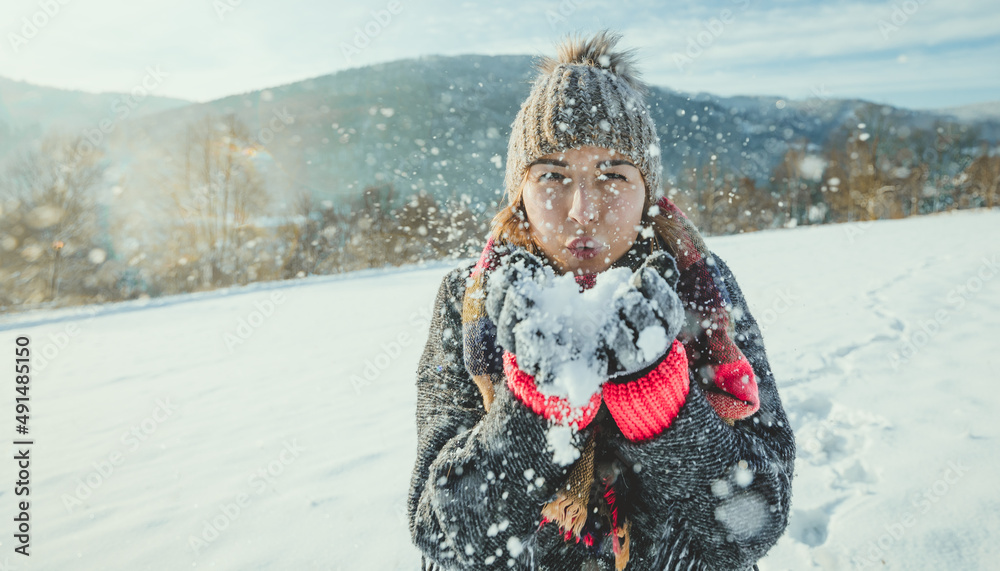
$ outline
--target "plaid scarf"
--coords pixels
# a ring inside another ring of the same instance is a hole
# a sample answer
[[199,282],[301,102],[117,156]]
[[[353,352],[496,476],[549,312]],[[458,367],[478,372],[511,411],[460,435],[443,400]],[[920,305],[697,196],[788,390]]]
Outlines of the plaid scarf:
[[[697,379],[714,409],[729,424],[753,414],[759,406],[756,383],[749,363],[734,341],[734,326],[729,317],[732,302],[716,263],[696,228],[672,202],[663,196],[657,203],[659,215],[669,222],[677,243],[667,246],[660,237],[636,240],[631,249],[611,266],[637,270],[653,248],[665,249],[674,255],[680,275],[676,290],[686,309],[686,323],[679,337],[684,345],[693,379]],[[595,462],[597,430],[588,436],[580,458],[570,469],[567,486],[542,508],[542,525],[555,521],[567,540],[573,539],[597,550],[606,534],[611,536],[617,569],[622,571],[628,563],[629,525],[613,475],[604,474],[595,482],[595,473],[609,470]],[[480,390],[487,412],[492,404],[494,383],[503,379],[503,348],[496,345],[496,327],[485,311],[485,284],[491,273],[501,266],[512,248],[490,238],[478,262],[471,272],[464,298],[462,316],[465,365]],[[595,275],[584,275],[575,277],[582,290],[594,286]],[[601,518],[607,525],[595,527],[594,518]]]

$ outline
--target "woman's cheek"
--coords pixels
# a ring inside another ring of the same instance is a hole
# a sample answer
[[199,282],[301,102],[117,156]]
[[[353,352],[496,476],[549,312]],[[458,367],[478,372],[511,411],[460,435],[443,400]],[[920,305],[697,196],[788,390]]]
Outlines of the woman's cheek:
[[617,225],[628,221],[630,211],[632,207],[632,199],[621,193],[609,206],[606,213],[606,219],[609,223]]
[[618,224],[621,219],[621,210],[616,208],[612,208],[607,212],[606,221],[609,226],[613,228]]

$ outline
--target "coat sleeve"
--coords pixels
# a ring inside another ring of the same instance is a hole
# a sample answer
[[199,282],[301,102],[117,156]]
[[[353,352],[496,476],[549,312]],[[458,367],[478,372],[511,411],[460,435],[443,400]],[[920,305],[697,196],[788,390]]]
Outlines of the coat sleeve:
[[650,569],[679,569],[746,570],[763,556],[784,532],[788,519],[795,452],[793,434],[783,410],[763,345],[760,331],[728,266],[715,256],[735,309],[735,342],[747,357],[757,378],[761,406],[757,413],[730,426],[717,415],[697,383],[692,383],[685,403],[670,427],[652,440],[633,443],[622,437],[612,439],[619,455],[632,470],[630,495],[636,502],[633,527],[637,550],[651,553]]
[[[408,497],[408,515],[411,538],[427,559],[447,568],[479,568],[496,563],[498,568],[507,568],[508,559],[519,561],[529,556],[531,538],[541,521],[540,509],[565,479],[567,468],[556,463],[547,448],[548,421],[532,412],[512,395],[504,382],[495,382],[495,398],[487,414],[477,387],[463,365],[461,308],[467,270],[461,268],[446,275],[438,292],[426,345],[418,365],[416,421],[418,438],[417,455]],[[575,433],[573,443],[579,450],[583,434]]]

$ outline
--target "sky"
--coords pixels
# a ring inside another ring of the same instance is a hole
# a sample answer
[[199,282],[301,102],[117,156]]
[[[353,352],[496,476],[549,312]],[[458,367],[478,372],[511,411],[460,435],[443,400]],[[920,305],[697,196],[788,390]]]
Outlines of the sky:
[[640,69],[649,83],[687,92],[708,92],[720,95],[772,95],[790,98],[859,98],[915,109],[933,109],[1000,100],[1000,4],[995,0],[945,0],[840,1],[746,0],[603,2],[584,0],[513,0],[503,3],[450,0],[368,0],[357,2],[306,0],[147,0],[4,0],[0,22],[0,76],[42,85],[96,92],[128,92],[157,69],[156,95],[204,101],[324,75],[349,68],[425,55],[498,54],[546,55],[554,53],[554,44],[570,33],[589,34],[606,26],[623,32],[622,46],[637,49]]

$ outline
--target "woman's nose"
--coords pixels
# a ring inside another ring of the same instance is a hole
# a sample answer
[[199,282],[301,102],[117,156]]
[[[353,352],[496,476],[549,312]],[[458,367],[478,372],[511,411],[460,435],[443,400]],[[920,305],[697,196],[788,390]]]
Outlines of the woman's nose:
[[569,213],[569,217],[579,224],[586,225],[597,222],[598,217],[597,206],[594,195],[595,189],[589,187],[586,181],[581,181],[576,185],[573,195],[573,201]]

